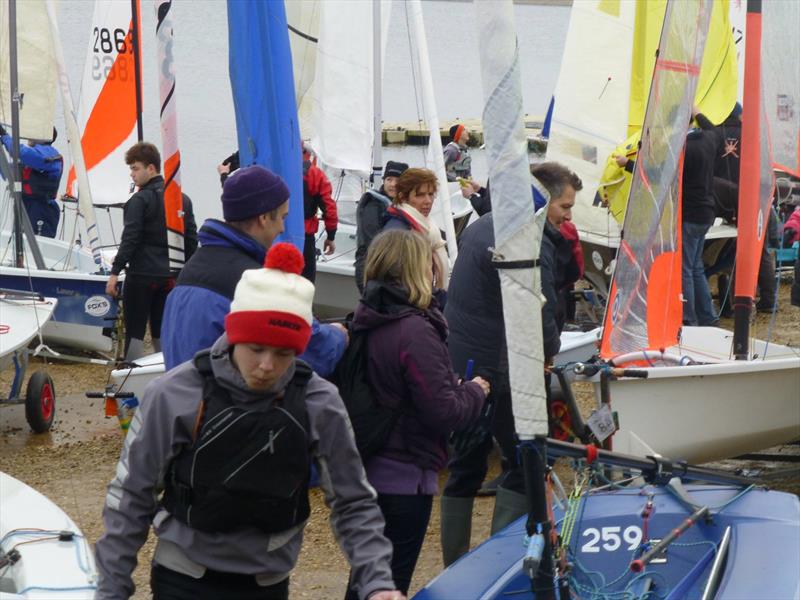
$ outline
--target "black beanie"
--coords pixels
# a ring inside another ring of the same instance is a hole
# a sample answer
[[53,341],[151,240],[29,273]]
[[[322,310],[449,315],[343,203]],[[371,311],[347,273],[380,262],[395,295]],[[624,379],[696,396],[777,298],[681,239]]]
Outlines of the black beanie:
[[409,167],[409,165],[405,163],[392,161],[388,161],[385,166],[383,173],[383,178],[390,177],[398,177],[404,173]]

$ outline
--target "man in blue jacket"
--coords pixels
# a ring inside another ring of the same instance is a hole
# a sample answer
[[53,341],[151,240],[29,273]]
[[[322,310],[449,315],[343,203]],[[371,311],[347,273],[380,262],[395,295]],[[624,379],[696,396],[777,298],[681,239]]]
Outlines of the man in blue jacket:
[[[281,177],[258,165],[238,169],[224,181],[222,199],[224,221],[208,218],[198,232],[200,247],[184,267],[167,301],[162,329],[162,347],[167,371],[188,360],[199,351],[211,346],[224,330],[224,319],[230,308],[236,285],[245,270],[262,267],[267,250],[278,235],[284,231],[284,222],[289,210],[289,190]],[[315,318],[312,323],[312,336],[308,347],[301,358],[310,364],[321,377],[330,374],[347,346],[347,331],[339,325],[322,325]]]
[[[22,177],[22,200],[35,234],[52,238],[56,236],[60,215],[60,210],[56,198],[63,170],[63,158],[52,145],[58,135],[54,127],[52,141],[29,141],[28,145],[20,145],[20,154],[19,159],[23,166]],[[0,139],[7,150],[11,153],[13,139],[0,124]]]

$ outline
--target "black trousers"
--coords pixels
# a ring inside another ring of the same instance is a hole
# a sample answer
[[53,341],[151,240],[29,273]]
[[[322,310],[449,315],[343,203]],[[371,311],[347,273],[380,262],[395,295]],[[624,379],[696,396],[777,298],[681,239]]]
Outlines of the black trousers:
[[316,239],[314,234],[306,234],[305,236],[303,256],[305,263],[302,275],[303,276],[314,284],[316,271]]
[[150,324],[151,338],[160,339],[160,333],[167,295],[173,288],[175,284],[175,278],[151,277],[132,274],[127,274],[124,282],[122,295],[123,299],[126,337],[126,352],[131,339],[144,340],[148,320]]
[[[433,497],[429,495],[413,495],[383,494],[379,493],[377,501],[385,520],[384,534],[392,544],[393,548],[391,567],[393,580],[397,589],[406,594],[410,585],[416,565],[424,540],[431,514]],[[346,600],[358,600],[358,596],[350,586],[346,594]]]
[[289,578],[270,586],[259,586],[253,576],[229,573],[224,573],[208,570],[202,578],[198,579],[173,571],[155,563],[151,570],[151,588],[154,600],[289,600]]

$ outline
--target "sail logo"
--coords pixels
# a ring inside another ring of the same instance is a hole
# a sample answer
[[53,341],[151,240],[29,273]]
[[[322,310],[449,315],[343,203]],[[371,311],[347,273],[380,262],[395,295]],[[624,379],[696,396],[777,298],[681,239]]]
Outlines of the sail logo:
[[96,295],[87,299],[84,305],[84,310],[86,314],[95,317],[104,317],[111,311],[111,303],[105,296]]
[[618,320],[619,316],[621,302],[620,295],[622,291],[618,289],[613,301],[612,308],[611,316],[612,320],[612,323],[616,324]]

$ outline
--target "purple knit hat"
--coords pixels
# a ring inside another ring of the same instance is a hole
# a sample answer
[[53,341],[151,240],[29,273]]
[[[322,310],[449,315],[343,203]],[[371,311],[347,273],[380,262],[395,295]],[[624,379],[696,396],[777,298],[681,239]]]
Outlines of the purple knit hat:
[[289,199],[290,193],[283,179],[278,175],[259,165],[253,165],[238,169],[224,181],[222,197],[223,214],[225,221],[241,221],[267,213],[277,208]]

